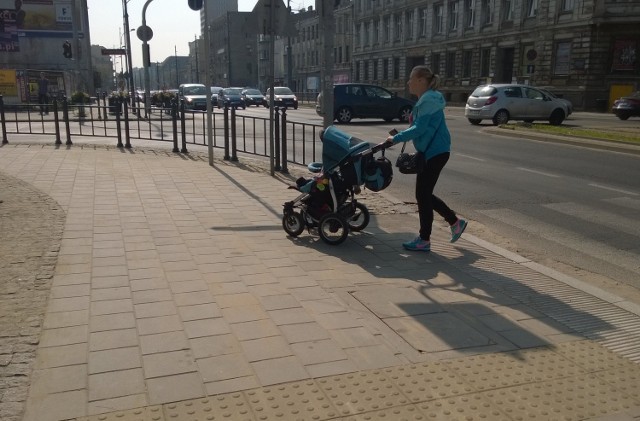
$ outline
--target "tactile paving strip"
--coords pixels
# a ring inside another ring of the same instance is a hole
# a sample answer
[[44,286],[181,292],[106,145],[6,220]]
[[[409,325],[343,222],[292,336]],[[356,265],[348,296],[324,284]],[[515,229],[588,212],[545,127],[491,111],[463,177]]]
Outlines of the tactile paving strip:
[[162,406],[158,405],[142,408],[138,408],[130,410],[118,411],[105,414],[99,414],[85,417],[77,418],[77,421],[164,421],[166,420],[163,414]]
[[400,391],[385,375],[381,370],[372,370],[362,372],[317,379],[318,384],[341,415],[351,415],[409,404],[409,401]]
[[601,379],[593,375],[586,375],[546,382],[536,383],[489,391],[482,394],[493,402],[514,420],[563,420],[567,421],[588,419],[631,409],[638,405],[633,398],[621,393]]
[[511,421],[511,419],[507,416],[495,405],[480,394],[469,395],[453,397],[417,404],[418,410],[424,414],[426,420],[453,421]]
[[355,416],[349,416],[344,418],[340,418],[340,421],[374,421],[378,420],[385,421],[422,421],[427,420],[426,416],[419,411],[414,405],[396,407],[384,410],[367,413],[359,414]]
[[248,403],[242,393],[236,392],[212,397],[197,399],[164,405],[166,417],[166,421],[176,420],[183,421],[218,421],[222,420],[229,421],[253,421],[255,420]]
[[555,345],[553,350],[585,369],[588,372],[602,371],[627,367],[631,369],[640,367],[629,360],[592,341],[575,341]]
[[446,364],[442,362],[427,363],[401,366],[389,368],[383,370],[392,383],[413,402],[420,402],[461,395],[471,393],[476,391],[447,368]]
[[481,355],[446,361],[447,366],[475,389],[479,391],[500,388],[580,374],[584,374],[585,370],[560,355],[553,352],[547,347],[513,352]]
[[312,380],[293,383],[245,391],[245,395],[255,415],[257,420],[323,420],[337,417],[338,413],[317,384]]

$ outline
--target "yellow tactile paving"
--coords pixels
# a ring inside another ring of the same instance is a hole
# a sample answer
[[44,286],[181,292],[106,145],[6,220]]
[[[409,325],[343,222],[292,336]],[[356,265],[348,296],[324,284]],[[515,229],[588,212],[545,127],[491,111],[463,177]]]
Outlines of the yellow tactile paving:
[[603,416],[611,416],[640,407],[640,366],[613,353],[590,340],[519,351],[480,355],[441,361],[407,365],[307,380],[151,407],[78,418],[78,421],[208,421],[230,420],[237,421],[304,420],[318,421],[329,420],[351,421],[370,420],[440,420],[444,421],[511,420],[531,421],[540,420],[582,420]]

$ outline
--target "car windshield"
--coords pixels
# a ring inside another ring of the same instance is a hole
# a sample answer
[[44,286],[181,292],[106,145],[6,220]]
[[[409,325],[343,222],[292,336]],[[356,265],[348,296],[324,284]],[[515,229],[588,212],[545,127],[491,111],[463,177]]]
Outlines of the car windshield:
[[480,86],[475,89],[471,95],[471,96],[476,97],[487,97],[492,95],[496,93],[496,89],[492,86]]
[[201,85],[203,86],[188,86],[184,88],[184,95],[204,95],[206,94],[206,90],[205,86]]
[[260,91],[256,89],[249,89],[245,91],[246,96],[247,95],[262,95]]
[[223,88],[219,87],[211,87],[211,93],[214,94],[218,94],[218,92]]
[[286,87],[275,87],[274,90],[274,94],[277,95],[293,95],[293,93],[290,88]]
[[227,88],[223,90],[225,95],[240,95],[242,91],[241,89],[237,88]]

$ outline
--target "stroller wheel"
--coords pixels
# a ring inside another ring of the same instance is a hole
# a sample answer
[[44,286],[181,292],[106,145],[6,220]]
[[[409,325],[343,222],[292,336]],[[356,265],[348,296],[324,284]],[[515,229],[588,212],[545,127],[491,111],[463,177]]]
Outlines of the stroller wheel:
[[320,219],[318,228],[320,237],[325,243],[332,245],[337,245],[345,241],[349,232],[349,225],[342,215],[335,213],[327,213]]
[[353,211],[353,215],[347,215],[347,219],[349,226],[350,230],[357,232],[363,230],[367,226],[370,221],[370,214],[368,209],[363,203],[356,202]]
[[283,217],[282,224],[284,231],[288,234],[293,237],[297,237],[304,231],[305,225],[302,215],[298,212],[286,212]]

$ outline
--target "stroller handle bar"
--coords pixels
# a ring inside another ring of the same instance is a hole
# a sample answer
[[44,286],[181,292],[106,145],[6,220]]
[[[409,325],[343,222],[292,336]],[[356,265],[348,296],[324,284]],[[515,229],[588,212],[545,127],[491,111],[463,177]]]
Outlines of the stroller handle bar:
[[[385,141],[372,147],[372,153],[376,153],[380,151],[384,151],[384,150],[393,146],[393,143]],[[399,132],[394,128],[389,131],[389,135],[393,136],[397,134]]]

